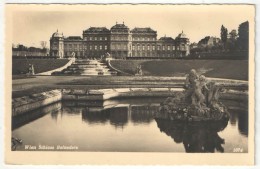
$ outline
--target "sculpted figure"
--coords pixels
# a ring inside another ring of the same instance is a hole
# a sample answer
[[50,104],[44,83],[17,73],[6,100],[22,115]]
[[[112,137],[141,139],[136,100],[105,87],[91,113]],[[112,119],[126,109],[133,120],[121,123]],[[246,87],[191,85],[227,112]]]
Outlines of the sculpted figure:
[[216,107],[217,102],[218,104],[219,96],[220,86],[215,84],[215,82],[209,82],[208,84],[209,90],[205,92],[204,92],[207,99],[206,102],[208,107],[209,106]]
[[138,67],[137,65],[136,71],[136,75],[142,75],[143,74],[142,70],[142,66],[140,64]]
[[35,73],[34,72],[34,68],[33,64],[29,64],[28,73],[30,75],[34,75]]
[[192,88],[195,83],[195,80],[199,78],[199,77],[195,69],[191,69],[190,73],[186,76],[185,87],[188,88]]
[[205,88],[207,90],[209,90],[206,85],[206,80],[205,76],[201,75],[198,80],[197,78],[195,81],[195,82],[193,90],[193,93],[191,97],[192,97],[192,105],[196,105],[200,108],[202,107],[200,106],[205,106],[205,97],[202,92],[202,89]]
[[194,92],[195,81],[199,78],[199,77],[195,69],[191,69],[191,72],[190,70],[189,74],[186,75],[185,88],[186,88],[185,97],[186,102],[191,103],[195,103],[195,100],[192,100],[192,96]]
[[161,104],[159,112],[156,116],[158,118],[174,120],[186,120],[190,121],[213,120],[211,119],[218,120],[225,120],[229,119],[229,115],[227,110],[225,106],[219,101],[219,93],[221,89],[221,86],[216,84],[216,83],[211,81],[207,81],[205,75],[198,75],[196,71],[193,68],[186,77],[185,88],[184,92],[177,93],[172,97],[167,99]]

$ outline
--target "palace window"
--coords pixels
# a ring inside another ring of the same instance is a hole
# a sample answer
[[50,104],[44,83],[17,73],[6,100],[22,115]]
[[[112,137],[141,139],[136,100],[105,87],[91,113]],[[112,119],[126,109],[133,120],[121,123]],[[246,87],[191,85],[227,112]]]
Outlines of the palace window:
[[107,45],[105,45],[105,50],[107,50]]
[[175,50],[175,46],[172,46],[172,49]]
[[155,50],[155,46],[152,46],[152,50]]
[[157,50],[160,50],[160,46],[157,46]]
[[150,46],[148,44],[147,49],[148,50],[150,50]]
[[90,37],[89,40],[92,40],[92,37]]
[[133,44],[133,50],[135,50],[135,46]]
[[145,50],[145,46],[143,44],[142,50]]
[[162,46],[162,50],[165,50],[165,46]]
[[100,37],[100,40],[102,40],[102,37]]
[[167,49],[170,50],[170,46],[169,45]]
[[147,38],[148,41],[150,41],[150,38]]
[[100,50],[102,50],[102,45],[100,45]]
[[96,40],[97,40],[97,37],[93,38]]
[[105,40],[107,40],[107,37],[104,37]]
[[94,49],[97,50],[97,45],[96,46],[95,44]]
[[140,46],[138,44],[137,49],[138,50],[140,50]]
[[90,50],[92,50],[92,46],[90,44]]

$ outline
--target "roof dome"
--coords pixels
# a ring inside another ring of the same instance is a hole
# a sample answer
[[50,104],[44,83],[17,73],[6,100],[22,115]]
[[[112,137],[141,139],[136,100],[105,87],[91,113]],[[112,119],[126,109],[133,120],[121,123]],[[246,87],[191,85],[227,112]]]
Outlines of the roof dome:
[[186,34],[183,33],[183,30],[182,33],[181,33],[176,37],[179,38],[187,38]]
[[59,33],[58,30],[56,32],[52,34],[52,37],[56,38],[54,37],[58,38],[62,38],[63,37],[63,33]]

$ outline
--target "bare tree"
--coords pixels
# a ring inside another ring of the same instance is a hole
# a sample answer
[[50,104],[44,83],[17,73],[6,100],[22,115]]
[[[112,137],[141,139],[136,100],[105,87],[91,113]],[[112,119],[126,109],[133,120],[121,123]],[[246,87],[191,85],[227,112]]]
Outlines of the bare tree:
[[45,41],[41,41],[40,43],[42,48],[45,49],[47,45],[47,42]]

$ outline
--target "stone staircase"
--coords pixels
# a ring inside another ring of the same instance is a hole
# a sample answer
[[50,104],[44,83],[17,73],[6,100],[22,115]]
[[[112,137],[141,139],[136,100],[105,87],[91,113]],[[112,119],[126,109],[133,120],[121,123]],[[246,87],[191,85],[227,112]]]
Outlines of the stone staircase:
[[96,60],[80,59],[76,59],[76,61],[65,69],[60,72],[56,72],[52,75],[84,75],[88,76],[95,75],[107,75],[105,76],[113,75],[117,75],[117,72],[113,70],[110,69],[107,65],[105,61]]

